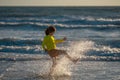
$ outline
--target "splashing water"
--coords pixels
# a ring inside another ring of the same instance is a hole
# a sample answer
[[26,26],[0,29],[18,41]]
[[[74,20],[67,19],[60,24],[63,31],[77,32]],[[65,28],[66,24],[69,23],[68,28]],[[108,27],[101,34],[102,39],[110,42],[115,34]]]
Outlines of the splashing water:
[[[76,42],[71,43],[69,47],[67,49],[68,54],[74,59],[79,58],[81,58],[82,54],[83,54],[91,49],[92,46],[93,48],[94,42],[90,41],[78,41]],[[70,69],[71,61],[65,57],[61,57],[57,62],[57,64],[54,70],[53,75],[58,76],[70,76],[71,74],[71,69],[70,71],[71,67]]]
[[94,42],[92,41],[79,41],[71,43],[69,48],[68,52],[72,57],[79,58],[83,57],[83,53],[84,54],[90,50],[94,47]]
[[[82,41],[77,41],[68,43],[68,45],[69,46],[65,47],[59,49],[63,49],[67,51],[67,52],[71,57],[77,59],[75,58],[80,58],[80,60],[86,59],[90,60],[88,59],[99,59],[103,57],[101,56],[93,56],[96,55],[100,55],[100,52],[99,54],[95,53],[92,52],[92,54],[95,54],[91,56],[90,53],[91,55],[91,51],[93,51],[93,50],[98,52],[99,51],[108,52],[104,54],[112,53],[116,52],[118,53],[120,52],[119,49],[115,48],[112,48],[108,46],[100,45],[98,45],[93,41],[86,40]],[[41,75],[45,76],[44,75],[44,74],[48,75],[50,71],[51,65],[52,67],[52,62],[50,58],[48,58],[48,55],[39,55],[40,58],[41,56],[41,60],[39,61],[34,61],[24,62],[27,64],[21,67],[20,64],[21,66],[21,61],[20,63],[18,62],[15,64],[14,64],[13,68],[16,70],[22,70],[33,73]],[[74,68],[74,64],[66,57],[62,55],[60,56],[59,57],[57,61],[57,64],[54,70],[52,75],[55,76],[71,76],[72,74],[72,68]],[[26,57],[28,58],[28,54]],[[85,54],[87,53],[88,55]],[[37,53],[36,55],[38,55]],[[24,64],[23,62],[22,64]]]
[[70,76],[71,75],[70,68],[69,66],[70,62],[66,57],[62,57],[61,59],[57,61],[57,63],[56,67],[55,67],[53,72],[52,75],[55,76]]

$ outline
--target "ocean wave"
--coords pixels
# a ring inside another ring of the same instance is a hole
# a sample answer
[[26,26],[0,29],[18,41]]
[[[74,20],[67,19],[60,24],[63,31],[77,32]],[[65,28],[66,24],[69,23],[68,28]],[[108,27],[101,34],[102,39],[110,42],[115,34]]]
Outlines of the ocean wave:
[[119,18],[117,19],[105,18],[99,18],[95,20],[99,21],[103,21],[114,22],[120,22],[120,19]]
[[[112,22],[116,21],[120,21],[120,18],[118,17],[109,17],[95,16],[88,16],[74,15],[64,15],[64,19],[65,18],[68,20],[79,20],[92,21],[108,21]],[[61,18],[61,20],[62,20],[62,19]]]
[[12,46],[15,45],[19,46],[32,45],[37,45],[41,44],[42,41],[41,40],[33,39],[24,39],[10,38],[2,38],[4,39],[0,39],[0,45]]
[[33,53],[31,54],[35,53],[39,53],[42,49],[40,45],[41,45],[42,41],[43,40],[35,39],[25,39],[11,38],[2,38],[4,39],[0,39],[0,52],[3,52],[14,53],[12,52],[17,53]]
[[4,18],[0,20],[0,24],[1,26],[4,25],[17,25],[15,26],[20,25],[29,25],[42,26],[53,25],[64,26],[62,25],[67,26],[74,26],[79,25],[80,28],[81,26],[82,25],[86,25],[84,26],[88,25],[86,26],[90,25],[95,26],[101,25],[102,27],[102,25],[109,26],[111,25],[118,26],[120,25],[120,18],[116,18],[102,17],[86,16],[82,16],[76,15],[78,16],[74,15],[64,15],[60,16],[61,15],[57,16],[53,16],[41,17],[40,18],[36,17],[22,18],[5,18],[4,20]]
[[34,46],[1,46],[0,48],[0,52],[14,53],[18,53],[31,54],[35,54],[42,53],[42,49],[43,50],[41,46],[40,45],[36,45]]
[[120,61],[120,48],[103,45],[98,44],[93,41],[90,41],[86,40],[88,41],[83,40],[85,41],[80,41],[74,42],[70,45],[72,46],[68,48],[68,53],[73,57],[77,57],[75,58],[79,57],[81,61]]
[[120,26],[115,24],[95,24],[97,25],[93,24],[69,24],[55,23],[42,23],[36,22],[38,23],[30,22],[0,22],[0,27],[4,27],[2,26],[6,27],[10,27],[8,26],[15,27],[19,27],[17,28],[21,27],[20,28],[29,26],[34,27],[40,28],[38,27],[43,28],[44,28],[50,25],[53,25],[59,28],[88,28],[90,27],[93,28],[91,27],[95,28],[99,28],[97,27],[101,28],[104,27],[102,28],[106,27],[110,28],[109,27],[119,28]]
[[[104,45],[100,45],[96,43],[93,41],[87,40],[83,40],[85,41],[71,41],[66,44],[66,46],[62,47],[64,46],[60,46],[59,49],[62,49],[67,50],[68,53],[73,57],[80,57],[81,62],[82,60],[85,61],[91,61],[89,60],[94,61],[116,61],[120,60],[120,48],[118,47],[113,47]],[[5,53],[12,53],[27,54],[41,54],[39,55],[43,54],[46,55],[46,54],[43,50],[41,44],[39,45],[32,45],[20,46],[16,46],[10,45],[12,46],[1,45],[0,48],[0,52]],[[5,58],[1,58],[2,60]]]
[[26,17],[24,18],[29,17],[40,17],[45,15],[43,14],[44,15],[40,15],[37,13],[32,13],[26,12],[22,13],[24,12],[18,12],[20,13],[16,12],[9,13],[9,12],[5,14],[3,13],[1,13],[0,16],[2,18],[9,18],[7,17],[13,18],[17,18],[15,17],[21,18],[21,17],[23,18]]
[[101,46],[99,45],[96,47],[92,49],[96,51],[101,51],[105,52],[109,54],[110,53],[118,53],[119,55],[120,51],[120,48],[113,48],[109,46]]
[[2,21],[9,22],[9,21],[13,22],[11,21],[15,22],[13,21],[18,22],[31,22],[29,21],[36,22],[66,22],[79,21],[87,21],[85,22],[90,21],[95,21],[93,22],[98,21],[102,22],[100,21],[104,22],[120,22],[120,18],[111,18],[99,17],[99,18],[91,16],[86,16],[88,17],[82,16],[70,16],[64,15],[62,16],[57,16],[45,17],[41,18],[43,17],[39,18],[34,17],[24,18],[4,18],[0,20]]
[[[74,48],[72,46],[73,50],[72,48],[73,51],[75,48],[75,52],[77,49],[80,53],[81,50],[81,52],[85,51],[89,52],[87,54],[90,55],[95,55],[93,54],[99,55],[101,55],[96,53],[96,52],[100,52],[101,54],[105,55],[109,54],[107,55],[112,54],[116,54],[120,55],[120,48],[118,47],[114,47],[108,46],[101,44],[99,44],[93,41],[87,41],[89,40],[84,41],[86,40],[83,41],[72,43],[72,45],[75,45]],[[86,47],[86,45],[87,45],[87,46]],[[71,48],[70,47],[70,49],[71,49]],[[92,52],[93,52],[93,53],[92,54]],[[84,56],[84,53],[83,54]],[[86,55],[86,54],[85,54],[85,55]]]
[[45,55],[41,54],[21,54],[11,53],[7,53],[1,52],[0,55],[0,61],[30,61],[43,60],[49,60],[50,58]]
[[120,61],[120,48],[117,48],[113,47],[113,48],[109,46],[100,45],[96,45],[89,50],[91,51],[86,52],[88,53],[82,54],[81,60],[84,61]]

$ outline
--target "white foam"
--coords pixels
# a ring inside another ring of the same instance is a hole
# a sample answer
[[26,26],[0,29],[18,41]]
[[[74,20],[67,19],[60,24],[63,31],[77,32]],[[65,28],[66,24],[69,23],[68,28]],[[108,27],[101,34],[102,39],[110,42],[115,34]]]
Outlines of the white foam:
[[[57,22],[50,24],[52,23],[48,23],[34,22],[0,22],[0,24],[5,25],[16,25],[27,24],[41,26],[47,26],[52,25],[62,27],[69,28],[73,28],[86,27],[109,27],[107,26],[112,27],[120,27],[113,24],[108,24],[104,25],[104,24],[97,25],[93,25],[83,24],[84,25],[80,24],[76,25],[73,24],[69,25],[71,24],[67,24],[55,23]],[[98,18],[98,21],[101,21],[101,19],[99,20]],[[114,20],[113,19],[113,21],[114,21]]]
[[41,46],[37,45],[33,46],[2,46],[1,45],[0,50],[5,49],[20,50],[26,50],[26,51],[30,50],[34,50],[36,52],[43,50]]
[[94,42],[92,41],[76,41],[78,42],[74,42],[70,44],[70,47],[68,52],[71,56],[75,57],[79,57],[79,58],[83,56],[81,55],[88,51],[94,46]]
[[[92,41],[85,40],[83,41],[79,41],[71,42],[69,43],[69,47],[66,48],[70,56],[74,58],[83,58],[85,57],[84,54],[85,53],[89,51],[90,50],[103,51],[114,52],[118,52],[119,54],[120,50],[120,49],[116,48],[112,48],[108,46],[96,46],[94,42]],[[52,60],[49,58],[49,60],[43,59],[41,58],[45,58],[45,56],[39,55],[39,56],[37,55],[35,56],[33,56],[39,58],[40,56],[41,60],[39,61],[27,61],[23,63],[24,62],[17,62],[10,68],[7,70],[18,71],[23,71],[32,73],[41,75],[44,74],[49,74],[51,66],[52,66]],[[72,67],[72,63],[68,58],[61,56],[60,55],[59,61],[58,59],[57,64],[52,75],[55,76],[71,76],[72,74],[72,70],[70,69],[72,69],[71,65]],[[98,58],[100,57],[92,56],[90,57],[94,58]],[[22,56],[26,57],[24,56],[29,57],[27,56],[31,57],[28,55],[24,55]],[[20,57],[19,55],[16,56]],[[32,56],[31,56],[32,58],[34,57]],[[46,56],[49,57],[48,55]],[[106,57],[101,57],[104,58]]]
[[[82,53],[83,54],[92,48],[90,47],[93,47],[94,43],[95,42],[89,41],[78,41],[76,42],[70,43],[70,45],[68,49],[67,49],[69,54],[73,59],[80,58],[82,57]],[[61,75],[59,76],[64,75],[71,75],[72,74],[71,69],[71,62],[68,58],[64,57],[63,57],[57,62],[57,66],[56,66],[54,71],[53,74],[54,75]]]
[[57,60],[57,64],[55,68],[53,73],[51,74],[54,76],[70,76],[71,74],[70,67],[69,66],[70,62],[69,64],[70,61],[65,57],[62,57],[58,62]]
[[101,21],[108,21],[112,22],[116,21],[120,21],[120,19],[116,19],[106,18],[99,18],[96,20]]
[[98,51],[102,51],[108,53],[120,53],[120,48],[113,48],[109,46],[99,45],[95,45],[97,46],[93,48],[93,50]]

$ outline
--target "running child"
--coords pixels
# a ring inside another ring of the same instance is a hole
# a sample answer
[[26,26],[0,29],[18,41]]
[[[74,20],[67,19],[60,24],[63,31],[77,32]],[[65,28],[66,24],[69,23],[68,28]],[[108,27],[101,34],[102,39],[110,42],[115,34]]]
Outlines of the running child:
[[56,49],[56,44],[60,43],[65,41],[66,40],[65,36],[63,39],[56,39],[54,38],[54,34],[56,30],[57,29],[53,26],[49,26],[45,31],[46,36],[45,36],[43,41],[42,44],[43,49],[47,52],[52,59],[52,63],[53,62],[51,69],[50,67],[50,76],[54,70],[55,67],[57,63],[56,62],[58,56],[60,55],[64,55],[70,60],[73,62],[75,62],[79,59],[74,59],[69,56],[65,50],[62,50]]

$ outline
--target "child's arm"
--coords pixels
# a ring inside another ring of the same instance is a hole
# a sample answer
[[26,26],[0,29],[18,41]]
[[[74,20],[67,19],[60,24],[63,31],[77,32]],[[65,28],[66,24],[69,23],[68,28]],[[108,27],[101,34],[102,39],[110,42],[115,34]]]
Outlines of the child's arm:
[[65,41],[66,39],[66,37],[62,38],[64,39],[56,39],[55,42],[57,44]]

